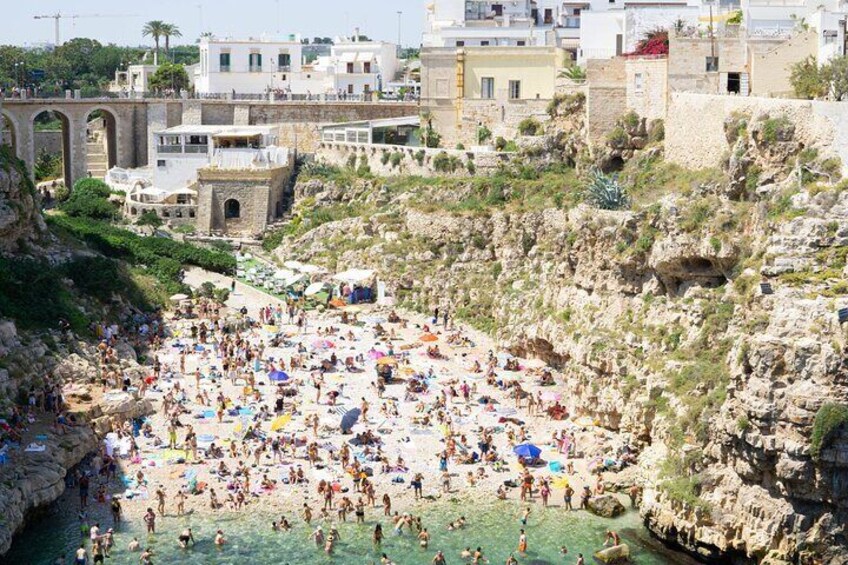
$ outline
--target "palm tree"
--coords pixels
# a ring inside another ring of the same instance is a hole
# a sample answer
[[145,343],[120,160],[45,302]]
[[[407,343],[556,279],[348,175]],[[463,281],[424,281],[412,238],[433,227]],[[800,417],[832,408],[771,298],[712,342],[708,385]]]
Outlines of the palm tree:
[[147,22],[142,28],[142,35],[146,37],[148,36],[152,37],[155,45],[154,64],[158,64],[158,57],[160,48],[159,41],[160,43],[160,38],[166,35],[164,32],[167,25],[163,21],[157,20]]
[[177,26],[173,24],[164,24],[163,28],[162,33],[165,39],[165,46],[166,56],[168,56],[170,52],[170,38],[173,37],[177,38],[182,36],[181,32]]

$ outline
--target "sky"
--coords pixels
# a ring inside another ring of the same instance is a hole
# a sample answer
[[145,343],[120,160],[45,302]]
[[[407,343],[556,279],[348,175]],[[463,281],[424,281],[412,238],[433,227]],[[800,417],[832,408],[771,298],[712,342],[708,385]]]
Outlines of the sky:
[[375,39],[397,42],[398,33],[398,11],[402,11],[400,28],[403,46],[416,46],[420,44],[426,0],[120,0],[0,0],[0,44],[29,45],[54,42],[54,19],[36,20],[32,16],[50,14],[122,16],[61,19],[61,41],[76,37],[87,37],[106,43],[135,46],[150,43],[150,39],[141,37],[141,28],[146,21],[159,19],[178,26],[183,36],[174,44],[193,43],[204,30],[221,37],[280,37],[299,32],[303,37],[352,35],[354,28],[359,27],[360,33]]

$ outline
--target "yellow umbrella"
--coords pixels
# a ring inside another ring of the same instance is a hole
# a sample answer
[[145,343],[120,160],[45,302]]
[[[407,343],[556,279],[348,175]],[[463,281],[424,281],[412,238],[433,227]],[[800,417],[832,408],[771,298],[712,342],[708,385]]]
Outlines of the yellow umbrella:
[[384,356],[377,360],[377,364],[380,365],[397,365],[397,361],[394,357],[388,356]]
[[565,488],[569,485],[569,481],[568,477],[561,477],[554,479],[552,482],[552,486],[555,488]]
[[425,342],[434,342],[438,340],[438,337],[431,333],[424,333],[419,339],[420,341]]
[[404,367],[400,369],[400,373],[411,376],[415,374],[415,370],[411,367]]
[[274,432],[279,430],[283,428],[291,421],[292,417],[290,413],[287,413],[281,416],[280,416],[273,421],[271,425],[271,431]]
[[350,306],[346,308],[346,311],[353,314],[360,313],[363,311],[361,307],[357,306]]

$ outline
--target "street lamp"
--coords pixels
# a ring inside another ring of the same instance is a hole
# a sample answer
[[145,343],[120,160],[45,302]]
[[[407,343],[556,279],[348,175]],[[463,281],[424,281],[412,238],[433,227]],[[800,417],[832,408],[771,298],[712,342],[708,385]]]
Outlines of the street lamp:
[[403,12],[401,11],[397,11],[398,19],[398,44],[397,42],[398,57],[400,57],[402,53],[401,46],[401,20]]

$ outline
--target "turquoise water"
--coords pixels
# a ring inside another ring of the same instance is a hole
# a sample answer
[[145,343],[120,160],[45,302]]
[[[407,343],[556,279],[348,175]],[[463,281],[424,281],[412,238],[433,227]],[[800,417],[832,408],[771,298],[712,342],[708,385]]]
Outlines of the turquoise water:
[[[381,521],[386,538],[379,550],[371,543],[371,536],[378,519],[377,511],[368,511],[365,526],[349,522],[337,526],[341,537],[333,556],[328,556],[309,538],[317,522],[309,529],[294,515],[286,515],[295,528],[288,532],[272,532],[270,522],[280,518],[249,512],[223,513],[215,517],[168,517],[157,519],[157,535],[147,537],[140,520],[124,524],[118,530],[110,564],[137,564],[139,554],[127,551],[127,543],[136,535],[142,545],[154,548],[156,565],[173,563],[194,564],[304,564],[365,565],[378,562],[383,551],[398,565],[428,564],[437,550],[444,551],[449,565],[467,563],[460,556],[461,549],[480,546],[491,564],[503,564],[511,552],[516,550],[521,525],[519,519],[522,508],[516,503],[504,502],[472,507],[449,503],[434,503],[423,506],[413,514],[421,516],[432,537],[429,549],[420,548],[414,534],[406,531],[400,536],[394,535],[389,520]],[[686,562],[685,557],[668,553],[646,544],[647,534],[634,511],[614,520],[602,519],[581,511],[566,512],[560,508],[543,509],[536,504],[526,527],[529,548],[526,556],[516,555],[521,564],[574,564],[579,551],[592,563],[591,554],[602,546],[606,528],[615,529],[630,546],[634,563],[645,565]],[[13,564],[49,564],[62,552],[70,559],[72,550],[79,545],[80,535],[77,517],[56,513],[32,524],[17,540],[2,562]],[[198,542],[195,548],[183,550],[178,547],[176,537],[185,526],[191,526]],[[464,514],[469,522],[465,529],[453,532],[446,531],[446,523]],[[212,542],[217,528],[224,531],[229,543],[220,551]],[[562,545],[569,547],[565,557],[559,552]],[[111,521],[105,518],[100,524],[107,528]],[[325,533],[331,524],[324,524]]]

